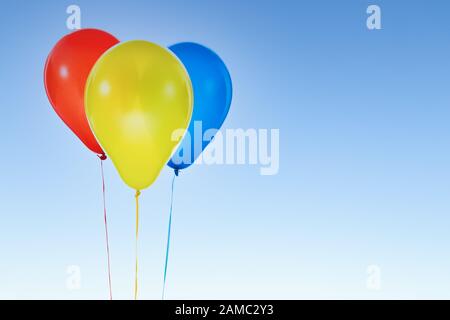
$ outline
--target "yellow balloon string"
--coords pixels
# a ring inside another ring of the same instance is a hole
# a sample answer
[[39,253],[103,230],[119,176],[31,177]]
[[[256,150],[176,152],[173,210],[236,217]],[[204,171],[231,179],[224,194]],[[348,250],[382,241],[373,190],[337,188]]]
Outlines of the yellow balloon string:
[[136,257],[135,264],[135,282],[134,299],[137,300],[138,292],[138,241],[139,221],[139,198],[140,194],[141,194],[139,190],[136,190],[135,198],[136,202],[136,234],[135,253]]

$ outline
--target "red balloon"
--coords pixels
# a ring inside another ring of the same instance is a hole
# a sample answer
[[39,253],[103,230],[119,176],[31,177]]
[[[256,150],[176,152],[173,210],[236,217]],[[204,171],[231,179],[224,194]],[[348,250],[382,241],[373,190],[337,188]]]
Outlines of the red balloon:
[[90,72],[94,65],[103,53],[115,45],[120,41],[110,34],[100,30],[94,29],[82,29],[67,35],[60,40],[51,51],[46,62],[44,74],[44,79],[47,96],[55,111],[64,122],[78,137],[88,148],[99,155],[104,155],[104,152],[98,143],[91,130],[85,113],[84,98],[84,91],[86,82]]

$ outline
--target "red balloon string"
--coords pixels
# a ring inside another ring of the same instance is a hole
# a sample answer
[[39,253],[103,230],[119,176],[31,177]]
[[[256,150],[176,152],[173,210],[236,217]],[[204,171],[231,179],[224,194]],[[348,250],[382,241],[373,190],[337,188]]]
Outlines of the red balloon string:
[[112,300],[112,288],[111,277],[110,256],[109,242],[108,229],[107,218],[106,201],[105,180],[104,175],[103,160],[105,159],[100,158],[102,179],[103,202],[104,214],[104,218],[105,232],[106,240],[107,258],[108,274],[109,292],[110,300]]

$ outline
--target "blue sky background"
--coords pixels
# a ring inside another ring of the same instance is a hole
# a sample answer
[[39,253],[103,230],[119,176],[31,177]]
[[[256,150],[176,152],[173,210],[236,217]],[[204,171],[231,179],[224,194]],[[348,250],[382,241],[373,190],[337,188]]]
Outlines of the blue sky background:
[[[294,298],[450,298],[450,125],[450,2],[442,0],[342,1],[130,1],[1,1],[0,99],[1,103],[0,138],[0,298],[104,299],[108,297],[99,161],[64,125],[48,103],[43,86],[43,70],[46,56],[59,38],[66,34],[66,6],[77,3],[82,8],[82,26],[105,29],[121,40],[145,39],[167,46],[184,40],[202,43],[217,51],[229,67],[234,87],[233,105],[223,128],[280,128],[280,170],[277,176],[260,176],[258,166],[193,166],[182,173],[176,184],[173,229],[173,247],[168,276],[167,298]],[[159,299],[161,295],[165,242],[172,171],[166,168],[153,186],[143,192],[140,249],[140,298]],[[134,238],[134,194],[121,180],[110,162],[106,162],[106,171],[114,298],[133,298]],[[382,31],[369,31],[366,27],[367,5],[378,4],[382,10]],[[81,267],[81,290],[66,289],[66,267],[75,264]],[[381,268],[381,291],[366,289],[367,267],[374,264]]]

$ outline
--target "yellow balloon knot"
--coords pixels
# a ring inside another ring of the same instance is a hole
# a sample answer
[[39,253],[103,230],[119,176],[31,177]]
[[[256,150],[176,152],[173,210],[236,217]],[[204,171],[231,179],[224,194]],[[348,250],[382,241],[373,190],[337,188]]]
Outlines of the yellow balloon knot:
[[138,190],[136,190],[136,192],[135,197],[138,198],[141,194],[142,193]]

